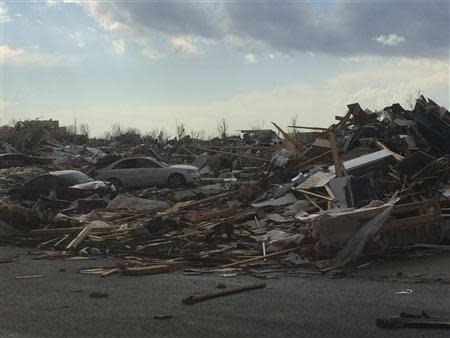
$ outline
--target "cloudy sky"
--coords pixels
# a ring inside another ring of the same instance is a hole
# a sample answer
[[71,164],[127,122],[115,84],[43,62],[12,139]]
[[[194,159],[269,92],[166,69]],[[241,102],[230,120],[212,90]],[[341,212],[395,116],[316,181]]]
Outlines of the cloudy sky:
[[364,107],[380,109],[395,102],[406,104],[408,98],[419,90],[442,105],[449,108],[449,20],[450,12],[448,0],[438,1],[402,0],[354,1],[275,1],[192,1],[188,0],[170,1],[16,1],[1,2],[1,39],[2,93],[0,102],[3,124],[15,119],[54,118],[67,125],[75,121],[89,123],[93,134],[100,134],[116,123],[145,130],[163,127],[173,133],[177,121],[182,121],[190,129],[214,134],[219,120],[224,116],[234,130],[262,125],[268,128],[272,120],[286,127],[295,114],[300,125],[327,126],[336,115],[346,113],[346,104],[358,101]]

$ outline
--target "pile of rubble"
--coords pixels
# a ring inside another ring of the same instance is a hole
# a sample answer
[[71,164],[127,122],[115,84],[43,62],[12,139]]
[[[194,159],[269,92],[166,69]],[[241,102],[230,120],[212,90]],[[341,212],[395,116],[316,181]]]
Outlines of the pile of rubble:
[[[52,259],[76,256],[112,256],[124,258],[123,263],[79,271],[85,273],[106,276],[116,273],[127,275],[149,274],[181,270],[187,273],[218,271],[229,274],[242,270],[257,275],[290,270],[294,266],[316,265],[323,272],[359,262],[364,257],[371,257],[428,244],[438,244],[449,239],[450,197],[449,175],[450,133],[450,112],[421,96],[412,111],[406,111],[398,103],[377,112],[362,109],[358,104],[349,104],[346,116],[336,116],[336,123],[327,128],[304,126],[290,126],[292,132],[287,132],[274,123],[277,133],[271,130],[247,130],[239,137],[200,141],[189,138],[164,142],[155,141],[134,145],[125,150],[122,143],[96,147],[56,144],[46,132],[46,142],[39,141],[39,150],[33,149],[35,155],[52,159],[51,164],[28,167],[3,169],[0,173],[0,191],[5,195],[0,202],[0,220],[20,232],[0,238],[10,243],[36,246],[36,259]],[[90,174],[120,158],[135,158],[140,156],[150,156],[159,163],[189,163],[197,167],[201,175],[200,182],[194,186],[125,188],[105,195],[96,193],[84,198],[62,200],[52,192],[30,201],[11,194],[7,196],[5,192],[31,176],[57,169],[78,169]],[[313,130],[306,133],[297,130]]]

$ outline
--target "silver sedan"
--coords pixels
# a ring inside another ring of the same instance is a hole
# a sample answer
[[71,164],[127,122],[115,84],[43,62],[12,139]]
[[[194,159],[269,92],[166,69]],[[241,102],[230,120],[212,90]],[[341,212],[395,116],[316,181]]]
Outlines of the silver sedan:
[[172,165],[170,166],[151,157],[138,157],[134,158],[127,158],[116,161],[104,168],[96,170],[94,174],[97,179],[111,182],[117,189],[128,187],[139,187],[165,185],[176,187],[188,183],[193,183],[199,181],[200,175],[198,168],[188,165]]

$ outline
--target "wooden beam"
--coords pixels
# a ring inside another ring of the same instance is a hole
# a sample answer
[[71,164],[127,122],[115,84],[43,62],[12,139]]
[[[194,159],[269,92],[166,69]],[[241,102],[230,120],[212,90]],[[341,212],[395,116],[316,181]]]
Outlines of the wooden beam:
[[335,132],[331,132],[329,137],[334,164],[335,168],[336,176],[340,177],[344,176],[343,167],[340,161],[339,155],[339,151],[337,145],[337,141]]
[[71,250],[76,248],[86,237],[90,232],[91,230],[92,229],[88,227],[84,227],[79,233],[76,238],[75,238],[67,245],[66,250]]
[[383,149],[389,151],[396,160],[400,162],[401,161],[404,159],[404,156],[400,155],[401,154],[396,153],[391,150],[386,146],[384,144],[377,140],[375,143],[380,149]]
[[201,294],[196,294],[183,299],[183,304],[192,305],[199,302],[211,299],[229,295],[243,292],[257,289],[261,289],[266,287],[266,283],[257,283],[259,284],[254,284],[235,287],[227,288],[220,290],[216,290],[209,292]]
[[329,131],[329,128],[318,127],[302,126],[288,126],[289,128],[298,129],[306,129],[322,131]]
[[330,197],[319,194],[312,192],[309,191],[304,189],[299,188],[295,188],[295,190],[303,193],[304,194],[309,195],[323,199],[330,201],[333,201],[334,199]]
[[300,249],[302,247],[300,246],[297,247],[288,249],[280,251],[266,255],[255,257],[237,262],[232,263],[224,265],[223,265],[219,268],[227,268],[239,266],[243,264],[249,263],[257,261],[266,259],[268,258],[277,256],[289,253]]
[[327,150],[327,151],[314,157],[310,159],[305,162],[302,163],[296,167],[296,169],[300,168],[313,162],[331,153],[332,152],[331,150]]
[[[286,140],[288,140],[295,148],[301,152],[303,152],[305,147],[303,144],[301,145],[297,144],[299,143],[295,140],[280,127],[275,123],[273,122],[271,122],[275,127],[283,136]],[[303,143],[300,140],[299,140],[300,143]]]

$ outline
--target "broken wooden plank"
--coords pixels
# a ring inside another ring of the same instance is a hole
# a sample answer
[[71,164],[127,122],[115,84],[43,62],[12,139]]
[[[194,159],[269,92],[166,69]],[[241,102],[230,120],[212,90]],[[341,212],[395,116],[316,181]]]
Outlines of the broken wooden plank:
[[[303,152],[305,147],[306,146],[302,144],[300,140],[295,140],[280,127],[275,123],[273,122],[271,122],[275,127],[283,136],[286,140],[292,144],[295,148],[301,152]],[[298,144],[300,143],[301,145]]]
[[15,279],[29,279],[42,278],[46,276],[42,275],[26,275],[24,276],[16,276]]
[[337,144],[336,132],[331,132],[329,136],[329,140],[330,142],[333,159],[336,175],[337,177],[341,177],[344,176],[343,167],[343,166],[340,160],[339,154],[339,150]]
[[315,202],[311,197],[306,194],[304,194],[305,199],[311,204],[315,207],[321,211],[323,211],[323,210],[320,205]]
[[71,250],[76,248],[86,237],[90,232],[91,230],[92,229],[88,227],[84,227],[74,239],[67,245],[66,250]]
[[172,265],[168,265],[161,264],[157,265],[144,266],[136,267],[128,267],[122,270],[122,274],[128,276],[137,276],[155,274],[170,272],[174,270],[174,266]]
[[329,150],[312,158],[300,164],[295,168],[298,169],[305,166],[310,164],[319,159],[327,155],[332,153],[332,150]]
[[104,278],[112,275],[117,273],[121,271],[121,268],[113,268],[111,269],[110,269],[100,274],[100,277]]
[[266,283],[260,283],[254,284],[230,288],[220,289],[222,290],[216,290],[202,294],[196,294],[188,297],[182,300],[182,303],[188,305],[192,305],[202,301],[208,300],[216,298],[234,294],[248,291],[257,289],[261,289],[266,287]]
[[255,257],[241,261],[228,264],[220,266],[220,268],[228,268],[238,266],[244,264],[253,262],[266,259],[268,258],[277,256],[289,253],[300,249],[302,247],[300,246],[297,247],[288,249],[280,251],[266,255]]
[[296,191],[301,192],[304,194],[309,195],[323,199],[330,201],[334,201],[335,200],[331,197],[323,195],[317,193],[311,192],[307,190],[299,188],[295,188]]
[[400,155],[401,154],[396,153],[391,150],[386,146],[384,144],[377,140],[375,143],[380,149],[384,149],[392,153],[392,155],[396,160],[400,162],[400,161],[404,160],[404,156]]
[[312,130],[325,131],[329,131],[329,128],[318,127],[304,126],[300,126],[294,125],[296,126],[288,126],[289,128],[298,129],[307,129]]

